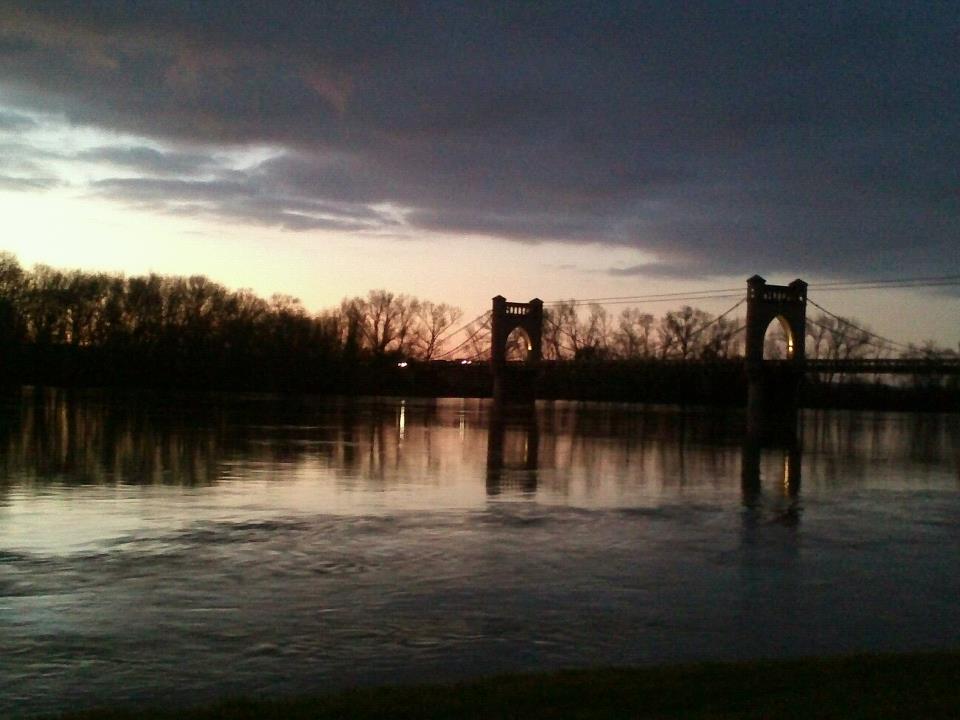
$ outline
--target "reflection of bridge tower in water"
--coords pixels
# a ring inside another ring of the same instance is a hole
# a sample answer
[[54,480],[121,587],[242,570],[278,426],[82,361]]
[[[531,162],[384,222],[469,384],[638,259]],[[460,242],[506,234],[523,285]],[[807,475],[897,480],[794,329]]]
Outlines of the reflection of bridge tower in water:
[[735,553],[737,560],[736,600],[732,606],[736,646],[745,654],[755,656],[769,654],[807,642],[808,627],[796,621],[805,611],[804,598],[810,590],[803,587],[802,557],[801,448],[799,444],[763,444],[748,435],[742,448],[740,541]]
[[[756,275],[748,279],[745,361],[748,382],[747,427],[749,436],[758,437],[772,433],[783,436],[795,435],[800,388],[805,369],[805,348],[807,283],[798,279],[786,286],[768,285],[762,276]],[[764,360],[764,341],[767,328],[775,320],[780,323],[786,337],[786,358],[781,361]]]
[[[770,285],[758,274],[748,279],[745,360],[748,388],[746,415],[747,430],[742,451],[741,485],[746,527],[752,526],[765,511],[772,510],[781,522],[791,525],[799,521],[802,445],[799,434],[798,413],[800,392],[805,370],[805,351],[807,284],[799,278],[786,286]],[[766,329],[775,321],[779,322],[786,340],[785,359],[764,359]],[[778,490],[765,497],[762,486],[762,460],[766,450],[781,459],[770,479]]]
[[[782,498],[775,503],[775,508],[782,520],[799,520],[798,512],[802,469],[802,447],[795,434],[792,439],[783,438],[781,442],[766,446],[767,452],[782,459],[777,471],[768,479],[778,487],[774,495]],[[748,436],[743,444],[741,459],[741,482],[742,502],[745,509],[755,514],[763,511],[764,501],[762,482],[762,460],[765,446],[756,438]]]
[[535,405],[531,403],[506,404],[495,402],[491,405],[488,429],[486,486],[488,495],[499,495],[506,485],[518,488],[525,493],[534,493],[537,489],[537,479],[539,448],[539,428]]
[[[491,335],[491,364],[493,375],[493,397],[496,402],[507,400],[534,400],[536,393],[536,382],[537,364],[542,358],[543,301],[536,298],[526,303],[509,302],[501,295],[492,298]],[[507,354],[509,338],[514,331],[520,334],[525,354],[524,363],[508,362]]]

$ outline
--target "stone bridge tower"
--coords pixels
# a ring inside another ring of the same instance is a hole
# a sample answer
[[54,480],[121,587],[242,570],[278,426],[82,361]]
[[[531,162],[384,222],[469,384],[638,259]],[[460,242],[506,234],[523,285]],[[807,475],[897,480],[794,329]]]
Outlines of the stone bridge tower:
[[[807,283],[798,279],[785,286],[769,285],[759,274],[747,279],[746,368],[748,382],[747,422],[749,434],[758,434],[778,425],[795,425],[799,391],[804,372],[805,352]],[[780,322],[786,336],[786,359],[773,363],[764,361],[764,338],[769,325],[775,320]]]
[[[509,302],[502,296],[498,295],[492,299],[491,356],[491,363],[493,374],[493,396],[495,401],[512,400],[531,400],[535,398],[536,365],[542,358],[543,303],[538,297],[526,303]],[[522,334],[526,350],[525,363],[507,363],[507,343],[511,333],[519,329]]]
[[801,365],[805,358],[805,340],[807,284],[799,278],[786,286],[769,285],[760,275],[755,275],[747,280],[746,357],[747,363],[763,361],[764,339],[768,327],[772,321],[778,320],[783,328],[787,338],[787,359]]

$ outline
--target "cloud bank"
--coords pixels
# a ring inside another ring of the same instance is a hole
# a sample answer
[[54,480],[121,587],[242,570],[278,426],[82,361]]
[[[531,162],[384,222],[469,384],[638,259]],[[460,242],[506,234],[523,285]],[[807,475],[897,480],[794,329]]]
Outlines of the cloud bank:
[[[951,3],[616,3],[402,3],[226,2],[145,4],[101,1],[0,4],[0,127],[8,153],[0,171],[2,186],[33,191],[58,184],[49,169],[50,152],[27,140],[44,118],[136,139],[61,152],[58,163],[98,167],[85,192],[172,213],[195,213],[298,230],[325,228],[346,232],[475,234],[525,242],[552,241],[638,248],[660,262],[614,271],[671,277],[782,272],[874,276],[960,272],[960,87],[954,78],[960,63],[960,17]],[[252,164],[236,163],[235,152],[254,147],[272,151]]]

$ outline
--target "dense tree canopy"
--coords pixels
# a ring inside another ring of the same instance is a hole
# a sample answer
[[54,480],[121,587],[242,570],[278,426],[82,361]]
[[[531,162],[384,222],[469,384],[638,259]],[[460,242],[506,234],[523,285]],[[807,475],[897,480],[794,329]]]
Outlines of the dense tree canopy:
[[[243,386],[252,377],[268,373],[281,377],[317,368],[351,367],[356,361],[460,359],[488,359],[491,327],[488,314],[460,328],[461,309],[384,290],[372,290],[364,297],[345,298],[337,307],[310,314],[298,299],[281,294],[265,300],[247,289],[231,290],[203,276],[178,277],[153,274],[134,276],[60,270],[40,264],[26,271],[12,254],[0,252],[0,341],[7,347],[27,348],[42,363],[70,348],[80,352],[96,351],[117,367],[147,363],[158,374],[180,367],[183,373],[205,367],[209,377],[218,372],[237,375],[236,385]],[[723,359],[743,355],[742,319],[714,315],[690,306],[668,311],[660,318],[631,306],[615,315],[601,305],[580,306],[573,299],[544,309],[543,356],[549,360]],[[807,356],[840,359],[874,356],[940,357],[957,354],[933,343],[897,348],[883,343],[860,322],[824,315],[808,317]],[[783,356],[786,341],[777,323],[772,323],[765,342],[767,357]],[[510,337],[517,347],[507,349],[510,356],[523,357],[522,338]]]

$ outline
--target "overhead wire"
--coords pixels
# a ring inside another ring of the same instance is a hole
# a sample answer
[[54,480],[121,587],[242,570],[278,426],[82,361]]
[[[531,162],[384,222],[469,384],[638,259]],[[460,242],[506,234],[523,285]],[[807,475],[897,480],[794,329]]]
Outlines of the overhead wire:
[[[576,308],[591,304],[612,305],[714,300],[740,297],[739,302],[716,317],[693,333],[698,335],[736,309],[746,301],[742,288],[717,288],[711,289],[588,298],[574,298],[545,301],[544,306],[568,305]],[[832,281],[807,284],[808,291],[833,292],[877,289],[926,288],[960,286],[960,274],[903,278],[885,278],[870,280]],[[860,327],[823,307],[808,297],[808,302],[850,328],[882,341],[885,345],[869,344],[880,349],[888,349],[893,346],[909,350],[909,346]],[[488,310],[455,330],[444,334],[441,344],[489,316],[492,312]],[[468,337],[455,347],[438,355],[435,359],[443,359],[449,357],[472,341],[484,327],[481,323]],[[736,334],[746,329],[744,324],[731,333]],[[824,329],[830,329],[810,319],[811,323]]]
[[437,346],[442,346],[442,344],[459,333],[467,329],[476,322],[491,314],[492,310],[488,310],[451,332],[444,332],[441,337],[437,341]]
[[692,297],[698,295],[708,294],[712,295],[730,293],[742,293],[744,288],[725,288],[723,289],[711,289],[699,291],[686,291],[662,293],[650,293],[642,295],[617,296],[594,298],[587,298],[545,301],[544,305],[561,304],[566,302],[585,303],[595,302],[602,303],[631,300],[635,300],[639,301],[657,298],[665,298],[679,296],[688,296]]
[[747,299],[743,298],[730,308],[708,322],[692,333],[690,337],[692,339],[713,325],[720,322],[725,317],[742,305]]
[[935,286],[955,284],[960,284],[960,275],[942,275],[940,276],[930,276],[906,278],[893,278],[852,281],[834,281],[810,284],[807,288],[822,289],[841,287],[855,289],[866,285],[868,289],[874,286],[898,286],[902,284],[908,286]]
[[870,284],[818,286],[811,286],[812,289],[819,293],[869,290],[874,289],[890,290],[928,288],[937,288],[956,287],[960,286],[960,280],[949,280],[951,281],[925,282],[879,283]]
[[[886,343],[891,346],[896,346],[905,349],[909,349],[909,346],[860,327],[849,321],[849,320],[838,315],[825,308],[808,297],[808,302],[836,320],[851,328],[860,332],[878,339]],[[816,326],[826,329],[821,324],[811,320]]]
[[[689,290],[673,292],[587,298],[571,298],[545,301],[544,305],[556,305],[567,303],[578,305],[591,303],[608,304],[621,304],[627,302],[659,302],[704,299],[713,299],[723,297],[732,297],[743,292],[743,287],[737,288],[713,288],[701,290]],[[903,278],[886,278],[866,280],[830,281],[807,284],[808,289],[831,291],[842,291],[859,289],[941,287],[960,285],[960,274],[934,276],[922,276]]]
[[473,340],[474,340],[479,333],[484,328],[480,325],[475,331],[459,344],[450,350],[435,357],[434,360],[442,360],[447,358],[466,346]]
[[637,304],[651,304],[655,303],[722,299],[729,299],[743,296],[743,290],[721,293],[717,293],[710,295],[699,295],[670,294],[662,296],[647,296],[635,298],[627,298],[598,301],[594,299],[579,300],[573,299],[562,301],[555,301],[544,304],[555,306],[566,304],[576,307],[593,304],[608,305]]
[[[441,360],[450,356],[471,342],[481,331],[485,329],[484,325],[481,322],[473,331],[469,336],[458,345],[447,351],[436,356],[433,360]],[[464,330],[474,323],[485,318],[486,316],[491,314],[491,311],[488,311],[479,316],[462,328]]]
[[[889,351],[893,349],[889,344],[880,344],[874,341],[866,340],[861,344],[881,351]],[[808,323],[827,331],[832,331],[835,329],[811,319],[808,319]]]

